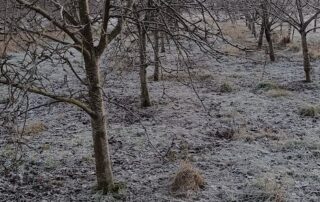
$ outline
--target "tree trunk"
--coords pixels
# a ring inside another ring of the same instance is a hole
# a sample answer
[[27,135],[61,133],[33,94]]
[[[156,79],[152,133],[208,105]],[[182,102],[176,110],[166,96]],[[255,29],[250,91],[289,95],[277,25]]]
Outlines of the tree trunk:
[[139,44],[140,64],[140,72],[139,74],[140,78],[141,96],[140,94],[141,106],[143,107],[147,107],[151,106],[148,89],[147,84],[147,74],[146,70],[147,66],[146,55],[146,31],[142,25],[140,24],[138,25],[139,39]]
[[161,32],[160,38],[161,48],[160,52],[163,53],[165,53],[166,49],[165,51],[165,33],[163,32]]
[[263,11],[262,19],[265,30],[265,36],[268,43],[269,52],[269,56],[271,61],[275,61],[275,58],[273,44],[271,36],[271,25],[269,21],[269,14],[267,9],[267,5],[265,1],[261,6],[261,7]]
[[160,63],[159,52],[159,32],[160,31],[156,30],[154,32],[154,44],[155,42],[154,47],[154,67],[155,65],[154,72],[154,81],[159,81],[159,67]]
[[265,27],[262,23],[260,30],[258,42],[258,49],[261,49],[263,44],[263,40],[265,29]]
[[272,62],[275,61],[275,56],[274,52],[273,43],[271,37],[270,26],[268,23],[266,26],[265,33],[266,39],[268,43],[269,51],[269,55],[270,59]]
[[309,54],[307,40],[306,34],[307,35],[305,31],[303,31],[300,33],[301,35],[302,48],[303,54],[304,63],[304,67],[306,82],[311,82],[311,67]]
[[315,34],[317,32],[317,28],[316,30],[317,26],[318,14],[314,21],[314,30],[313,30]]
[[252,27],[251,19],[248,17],[247,16],[246,22],[247,26],[250,31],[252,30],[252,28],[251,25]]
[[252,23],[251,21],[252,26],[251,24],[252,29],[252,33],[255,38],[257,38],[256,28],[254,20],[252,18]]
[[287,38],[290,39],[291,39],[291,36],[292,28],[291,24],[287,25],[289,26],[288,29]]
[[112,163],[110,157],[109,149],[108,144],[108,138],[106,124],[106,115],[101,86],[100,68],[98,62],[99,59],[96,59],[95,56],[85,57],[85,63],[87,76],[89,83],[88,91],[89,91],[90,108],[96,113],[91,116],[91,121],[92,131],[94,150],[94,154],[96,166],[96,175],[97,179],[98,189],[107,192],[112,191],[114,185],[112,169]]
[[295,33],[295,28],[294,30],[293,28],[292,33],[291,39],[292,37],[291,41],[295,40],[294,39]]

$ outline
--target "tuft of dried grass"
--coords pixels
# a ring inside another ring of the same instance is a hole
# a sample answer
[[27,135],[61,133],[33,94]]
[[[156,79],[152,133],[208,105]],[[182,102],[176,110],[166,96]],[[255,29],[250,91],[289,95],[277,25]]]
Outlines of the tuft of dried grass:
[[282,131],[278,131],[274,130],[271,128],[261,128],[255,131],[251,131],[249,128],[245,127],[242,127],[238,129],[237,133],[234,134],[232,138],[232,140],[243,140],[247,142],[250,142],[259,140],[264,139],[269,141],[273,141],[277,142],[281,140],[286,138],[288,136]]
[[233,91],[233,87],[231,83],[227,82],[223,82],[225,83],[221,84],[220,88],[220,92],[225,93],[229,93]]
[[288,50],[294,52],[300,52],[301,48],[301,45],[300,44],[295,42],[296,43],[292,43],[288,45]]
[[280,89],[280,88],[278,89],[272,89],[268,91],[267,92],[267,96],[274,97],[274,98],[281,97],[285,97],[291,95],[290,91],[284,89]]
[[222,50],[225,54],[233,55],[237,55],[244,54],[244,52],[240,49],[236,47],[229,45],[225,45]]
[[263,177],[265,178],[260,178],[255,181],[257,182],[255,182],[248,187],[248,191],[241,197],[239,201],[244,202],[254,202],[258,201],[273,202],[285,202],[286,200],[286,193],[284,189],[281,184],[276,181],[277,180],[272,177]]
[[258,90],[270,91],[268,90],[278,89],[280,88],[278,84],[273,81],[265,81],[260,83],[256,86],[255,90],[257,91]]
[[194,168],[189,162],[183,161],[173,180],[173,182],[171,186],[171,191],[175,194],[186,194],[191,191],[197,191],[202,188],[204,187],[204,180],[202,176],[197,169]]
[[320,106],[313,105],[309,104],[305,104],[304,106],[300,107],[299,112],[300,115],[304,117],[315,117],[319,115],[320,113]]
[[26,127],[19,132],[23,132],[25,135],[29,135],[29,136],[38,134],[46,130],[47,129],[46,125],[42,122],[33,122],[35,123],[31,123],[25,126]]

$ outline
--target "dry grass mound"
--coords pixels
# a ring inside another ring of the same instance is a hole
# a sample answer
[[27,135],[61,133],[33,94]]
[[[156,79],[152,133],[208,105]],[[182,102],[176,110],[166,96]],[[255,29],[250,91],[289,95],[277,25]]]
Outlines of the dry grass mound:
[[275,98],[279,97],[283,97],[290,96],[291,94],[291,92],[287,90],[279,88],[280,89],[272,89],[268,91],[267,90],[267,94],[266,92],[267,96]]
[[244,196],[238,201],[245,202],[255,202],[259,201],[270,202],[285,202],[286,200],[286,195],[285,191],[281,185],[274,179],[270,178],[261,178],[263,179],[259,179],[254,183],[248,187],[248,192],[244,194]]
[[23,132],[24,134],[29,136],[36,135],[46,130],[47,128],[47,126],[42,122],[33,122],[35,123],[31,123],[25,126],[20,132]]
[[233,91],[233,87],[231,83],[227,82],[224,82],[224,83],[220,85],[220,92],[223,93],[229,93]]
[[300,116],[305,117],[316,117],[320,115],[320,106],[308,104],[303,105],[305,106],[300,107],[299,112]]
[[178,171],[175,175],[173,182],[171,186],[171,191],[176,195],[184,195],[191,191],[197,191],[202,188],[204,187],[204,180],[199,171],[192,166],[189,162],[182,162],[180,167]]

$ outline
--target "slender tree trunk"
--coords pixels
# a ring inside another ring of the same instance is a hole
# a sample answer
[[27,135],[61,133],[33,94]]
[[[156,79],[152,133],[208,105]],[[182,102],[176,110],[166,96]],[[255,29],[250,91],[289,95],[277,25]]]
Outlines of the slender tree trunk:
[[159,81],[159,67],[160,63],[159,52],[159,32],[160,31],[156,30],[154,32],[154,67],[155,65],[154,72],[154,81]]
[[96,173],[98,188],[107,192],[112,190],[114,186],[113,176],[112,171],[112,165],[110,157],[109,149],[108,144],[108,138],[106,124],[106,115],[104,103],[103,98],[103,93],[101,88],[101,84],[100,69],[98,61],[100,59],[96,59],[93,52],[92,57],[85,57],[85,63],[89,85],[88,89],[90,102],[89,103],[91,108],[96,114],[91,116],[91,121],[92,131],[94,150],[94,154],[96,165]]
[[141,96],[140,95],[141,105],[143,107],[147,107],[151,106],[147,84],[147,74],[146,67],[147,69],[146,52],[146,31],[141,24],[138,25],[139,39],[139,44],[140,64],[140,72],[139,74],[140,78]]
[[[318,13],[314,21],[314,32],[315,34],[317,32],[317,28],[316,30],[318,23],[318,19],[319,15]],[[317,0],[317,2],[316,6],[319,7],[320,5],[320,0]]]
[[291,39],[292,37],[291,41],[295,40],[294,39],[295,33],[295,28],[294,30],[293,28],[292,33]]
[[258,49],[261,49],[263,44],[263,40],[265,29],[265,25],[264,27],[263,22],[260,29],[258,44]]
[[252,25],[250,17],[247,17],[246,22],[248,23],[246,23],[249,30],[252,31]]
[[251,25],[252,29],[252,33],[255,38],[257,38],[257,35],[255,23],[253,19],[252,20],[251,24],[253,25]]
[[305,31],[302,31],[301,33],[301,37],[302,47],[304,63],[304,67],[306,82],[311,82],[311,67],[309,54],[307,40],[307,36],[305,35],[307,35]]
[[287,25],[289,26],[288,29],[287,38],[290,39],[291,39],[291,36],[292,28],[291,24]]
[[266,25],[265,33],[266,39],[268,43],[269,51],[269,56],[271,61],[275,61],[275,56],[274,52],[273,43],[271,38],[270,25]]
[[273,44],[271,36],[271,25],[269,21],[269,14],[267,8],[266,2],[265,2],[261,5],[263,12],[262,19],[264,27],[265,27],[265,36],[268,44],[269,52],[269,56],[271,61],[275,61],[275,58]]
[[3,37],[4,45],[4,47],[1,53],[0,54],[0,58],[6,57],[7,56],[6,52],[7,46],[7,38],[9,31],[6,29],[8,29],[7,26],[8,8],[8,0],[6,0],[5,3],[4,15],[4,19],[5,19],[3,23],[4,23],[3,26],[4,39]]
[[165,53],[165,33],[163,32],[161,32],[161,38],[160,36],[161,42],[161,53]]
[[313,30],[315,34],[317,32],[317,28],[316,30],[317,26],[318,14],[314,21],[314,30]]

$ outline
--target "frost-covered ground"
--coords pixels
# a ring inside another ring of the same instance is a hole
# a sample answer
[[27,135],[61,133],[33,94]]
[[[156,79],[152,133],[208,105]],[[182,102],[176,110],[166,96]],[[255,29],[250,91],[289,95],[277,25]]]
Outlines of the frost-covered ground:
[[[23,146],[23,161],[17,172],[4,173],[1,167],[0,188],[0,201],[181,201],[271,201],[278,197],[287,201],[320,201],[320,130],[319,117],[304,117],[299,114],[299,109],[307,105],[319,105],[320,95],[320,62],[313,62],[315,82],[308,84],[302,82],[304,77],[302,63],[299,55],[285,50],[277,51],[280,56],[275,63],[263,62],[263,52],[254,53],[251,58],[240,57],[223,57],[218,60],[206,57],[201,53],[195,54],[193,67],[190,71],[193,79],[192,85],[188,75],[182,72],[167,74],[161,82],[149,81],[149,88],[153,106],[145,109],[139,108],[139,83],[137,67],[122,71],[121,75],[116,71],[108,72],[105,90],[115,104],[107,103],[108,115],[108,124],[114,173],[116,180],[125,184],[122,193],[116,196],[102,196],[94,190],[95,178],[89,118],[83,113],[70,105],[61,104],[34,110],[29,114],[28,125],[44,125],[45,129],[39,133],[24,136],[28,146]],[[176,198],[170,194],[170,183],[182,159],[188,159],[202,174],[206,183],[204,189],[183,198]],[[1,134],[1,154],[5,154],[9,157],[13,152],[11,146],[5,146],[7,135]],[[176,62],[169,50],[166,54],[167,61],[162,64],[167,68],[175,68]],[[34,106],[45,101],[46,98],[33,96],[30,102]],[[49,75],[62,80],[63,76],[56,67]],[[265,83],[280,87],[268,91],[261,87]],[[159,153],[168,155],[166,161],[159,158]],[[147,71],[152,75],[152,66]],[[122,109],[120,105],[125,106],[128,110]]]

